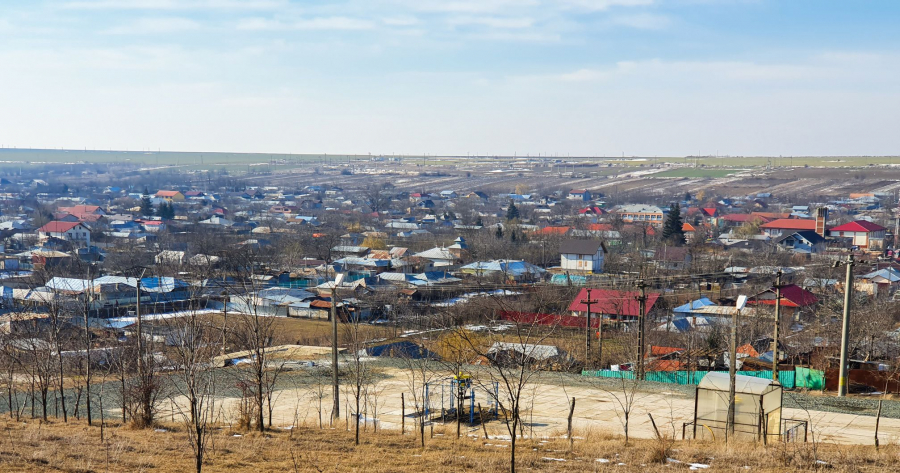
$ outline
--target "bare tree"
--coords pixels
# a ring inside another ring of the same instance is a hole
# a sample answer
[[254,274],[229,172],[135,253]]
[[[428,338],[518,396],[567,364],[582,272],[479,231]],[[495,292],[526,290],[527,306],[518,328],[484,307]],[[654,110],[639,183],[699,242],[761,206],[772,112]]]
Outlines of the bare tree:
[[360,438],[360,429],[361,403],[365,403],[365,394],[371,384],[373,375],[371,367],[366,358],[366,351],[369,340],[366,336],[366,332],[361,329],[362,322],[358,314],[349,314],[347,323],[343,325],[347,344],[347,353],[349,382],[347,388],[354,403],[353,416],[354,414],[355,444],[359,446]]
[[212,358],[217,351],[214,341],[216,329],[209,318],[199,311],[199,299],[192,296],[190,305],[184,316],[166,320],[170,331],[171,355],[179,370],[179,374],[172,390],[186,399],[187,406],[180,406],[175,398],[171,400],[173,408],[178,410],[188,434],[188,439],[194,455],[196,472],[201,473],[210,435],[209,426],[212,417],[217,378]]
[[[516,322],[504,321],[505,325],[510,326],[509,330],[501,334],[489,329],[484,336],[473,337],[472,331],[456,326],[447,328],[456,332],[487,367],[488,380],[476,378],[474,382],[481,385],[494,397],[499,409],[503,412],[507,420],[506,426],[511,438],[509,466],[511,473],[516,472],[516,444],[522,425],[522,410],[529,405],[529,387],[537,373],[534,366],[536,360],[541,358],[542,345],[558,329],[558,322],[551,320],[540,321],[536,320],[528,322]],[[503,297],[490,296],[472,304],[480,305],[481,314],[492,314],[512,308]],[[537,312],[545,311],[548,306],[557,303],[550,296],[555,293],[537,290],[529,294],[530,302]],[[498,322],[497,317],[492,315],[486,318],[490,325]],[[499,391],[496,395],[489,385],[494,382],[498,383]]]

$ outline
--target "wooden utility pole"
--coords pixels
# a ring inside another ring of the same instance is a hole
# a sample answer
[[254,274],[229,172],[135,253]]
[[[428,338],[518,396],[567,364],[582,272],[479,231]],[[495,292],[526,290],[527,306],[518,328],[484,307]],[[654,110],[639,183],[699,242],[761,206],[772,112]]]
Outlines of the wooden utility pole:
[[855,264],[853,256],[851,252],[846,262],[836,262],[835,267],[842,264],[846,267],[846,271],[844,293],[844,301],[842,327],[841,347],[838,390],[838,396],[842,397],[846,396],[848,389],[848,355],[850,316],[853,286],[853,268]]
[[[591,356],[591,334],[592,330],[591,325],[591,305],[596,303],[599,301],[591,299],[591,288],[586,288],[587,298],[583,301],[586,305],[587,311],[585,337],[585,364],[586,368],[590,364]],[[602,315],[600,321],[602,325]]]
[[646,292],[647,285],[643,279],[640,279],[634,282],[640,291],[640,295],[636,297],[636,298],[639,303],[639,315],[638,319],[639,329],[639,349],[637,366],[638,368],[638,380],[645,380],[644,360],[646,352],[646,336],[645,332],[646,304],[647,299]]
[[776,295],[775,316],[773,338],[773,348],[772,377],[773,381],[778,382],[778,367],[779,363],[778,356],[779,328],[781,321],[781,304],[782,272],[780,269],[776,274],[776,286],[775,284]]

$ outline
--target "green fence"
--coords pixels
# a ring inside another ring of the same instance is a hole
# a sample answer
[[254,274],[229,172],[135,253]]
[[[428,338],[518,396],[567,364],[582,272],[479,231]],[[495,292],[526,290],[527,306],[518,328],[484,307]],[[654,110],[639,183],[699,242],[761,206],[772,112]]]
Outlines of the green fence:
[[[800,387],[811,389],[824,389],[824,372],[799,367],[794,370],[788,371],[779,371],[779,381],[784,388],[789,389]],[[655,371],[645,373],[645,380],[649,381],[683,385],[697,385],[708,372],[702,371],[691,372],[683,371]],[[614,371],[608,370],[588,371],[582,371],[582,376],[595,377],[634,379],[635,375],[634,371]],[[738,371],[736,374],[767,379],[772,379],[772,370],[767,371]]]

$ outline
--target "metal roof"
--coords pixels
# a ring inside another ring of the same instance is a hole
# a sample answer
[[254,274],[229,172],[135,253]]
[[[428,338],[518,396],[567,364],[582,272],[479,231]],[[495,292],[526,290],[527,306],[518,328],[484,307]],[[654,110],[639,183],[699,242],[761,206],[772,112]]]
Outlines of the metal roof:
[[[751,376],[736,375],[735,380],[735,392],[747,394],[760,395],[781,387],[781,385],[769,379],[759,378]],[[698,388],[711,390],[728,392],[730,389],[730,381],[728,373],[720,372],[709,372],[699,383]]]

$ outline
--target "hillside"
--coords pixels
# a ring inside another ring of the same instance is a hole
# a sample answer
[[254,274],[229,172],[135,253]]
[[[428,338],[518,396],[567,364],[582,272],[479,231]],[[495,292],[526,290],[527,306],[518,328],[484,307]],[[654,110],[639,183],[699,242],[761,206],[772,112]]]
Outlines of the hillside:
[[[353,433],[343,430],[320,430],[308,427],[259,433],[237,432],[225,428],[217,429],[209,446],[210,457],[203,467],[205,472],[264,471],[377,472],[508,471],[509,441],[501,438],[484,439],[478,430],[464,431],[462,439],[457,440],[452,426],[448,425],[445,432],[436,427],[433,438],[426,438],[427,447],[423,450],[412,435],[401,436],[397,431],[363,432],[361,446],[353,446]],[[768,447],[743,443],[731,448],[724,445],[699,442],[662,442],[654,440],[632,440],[626,448],[623,437],[577,432],[573,452],[568,452],[568,442],[563,439],[520,440],[517,449],[518,471],[638,471],[643,472],[704,470],[769,472],[826,469],[837,472],[889,471],[898,468],[898,448],[892,444],[881,448],[824,444],[780,444]],[[0,446],[0,470],[23,472],[183,472],[193,470],[193,458],[186,434],[176,425],[163,425],[157,430],[140,430],[114,425],[105,428],[106,441],[101,443],[99,426],[88,427],[82,420],[64,424],[58,421],[17,423],[4,420]]]

